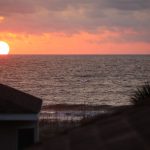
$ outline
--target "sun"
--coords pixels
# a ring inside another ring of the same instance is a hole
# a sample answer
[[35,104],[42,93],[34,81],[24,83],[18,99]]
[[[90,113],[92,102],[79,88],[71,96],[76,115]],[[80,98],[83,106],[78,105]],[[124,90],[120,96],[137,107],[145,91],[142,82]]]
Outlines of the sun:
[[6,42],[2,41],[0,41],[0,55],[5,55],[9,54],[9,46]]

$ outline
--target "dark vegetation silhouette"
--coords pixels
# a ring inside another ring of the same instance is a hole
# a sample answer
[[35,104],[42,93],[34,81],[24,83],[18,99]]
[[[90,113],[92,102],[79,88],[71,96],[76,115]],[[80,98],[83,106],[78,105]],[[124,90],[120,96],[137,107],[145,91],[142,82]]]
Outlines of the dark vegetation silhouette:
[[[71,111],[69,110],[76,111],[83,111],[83,116],[80,117],[82,118],[78,120],[74,120],[72,117],[71,119],[67,116],[68,115],[64,116],[64,120],[60,120],[59,113],[58,115],[55,119],[52,115],[54,114],[44,114],[44,118],[43,116],[40,120],[40,132],[41,140],[43,141],[49,137],[52,137],[56,135],[61,133],[65,133],[75,128],[76,128],[87,125],[92,124],[97,121],[102,120],[108,117],[110,118],[110,117],[124,113],[124,112],[127,113],[135,109],[136,107],[133,108],[133,106],[146,106],[149,104],[150,106],[150,83],[146,82],[144,85],[136,89],[130,99],[131,99],[131,103],[134,105],[117,106],[105,105],[94,105],[96,106],[85,104],[61,104],[49,105],[43,106],[43,110],[48,111]],[[105,113],[100,113],[93,115],[86,115],[86,112],[91,111],[95,111],[93,110],[101,112],[102,109],[103,111],[104,109]]]
[[139,88],[136,89],[138,90],[136,90],[131,98],[131,100],[132,104],[136,106],[140,106],[150,104],[150,83],[148,82],[147,81],[144,85]]

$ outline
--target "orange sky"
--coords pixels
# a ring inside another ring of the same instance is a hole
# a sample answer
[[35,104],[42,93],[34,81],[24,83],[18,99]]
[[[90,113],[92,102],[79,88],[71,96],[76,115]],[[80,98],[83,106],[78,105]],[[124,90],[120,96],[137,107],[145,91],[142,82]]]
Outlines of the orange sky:
[[128,2],[123,5],[116,0],[114,0],[114,4],[109,0],[103,0],[92,2],[88,0],[84,3],[80,0],[78,0],[78,4],[71,0],[71,1],[58,0],[57,2],[53,0],[47,0],[43,1],[39,0],[36,3],[32,0],[28,1],[22,0],[23,1],[13,0],[17,3],[12,3],[8,0],[4,2],[0,2],[0,40],[7,42],[10,46],[10,54],[150,54],[150,33],[149,29],[150,23],[149,11],[150,3],[142,0],[143,4],[136,2],[137,5]]
[[[2,34],[1,33],[0,37],[10,45],[10,54],[132,54],[136,53],[141,54],[150,54],[150,45],[149,43],[139,42],[134,42],[130,43],[122,41],[118,43],[118,42],[113,41],[113,38],[115,39],[115,38],[120,35],[114,35],[111,33],[105,34],[97,34],[81,33],[69,36],[69,35],[60,34],[56,33],[51,34],[33,35],[20,34],[8,33],[6,32]],[[108,41],[106,39],[111,37],[112,39]]]

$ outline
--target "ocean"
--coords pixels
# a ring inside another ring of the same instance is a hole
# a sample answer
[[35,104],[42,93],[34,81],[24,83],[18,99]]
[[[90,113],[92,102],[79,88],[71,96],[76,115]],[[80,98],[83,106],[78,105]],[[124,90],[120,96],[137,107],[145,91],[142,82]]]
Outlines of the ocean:
[[150,80],[150,55],[9,55],[7,56],[0,56],[0,83],[8,85],[33,95],[43,99],[43,105],[52,104],[78,104],[101,105],[128,105],[130,102],[130,98],[134,90],[145,82]]

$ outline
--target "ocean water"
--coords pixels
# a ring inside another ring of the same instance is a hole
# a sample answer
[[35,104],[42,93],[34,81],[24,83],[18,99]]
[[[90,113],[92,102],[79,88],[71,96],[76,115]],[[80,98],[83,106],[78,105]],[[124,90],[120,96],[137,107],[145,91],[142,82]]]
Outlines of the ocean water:
[[150,81],[150,56],[148,55],[107,55],[108,56],[100,55],[81,55],[58,56],[50,55],[10,55],[6,56],[0,56],[0,83],[6,84],[13,87],[21,90],[43,99],[43,105],[50,104],[82,104],[101,105],[106,104],[118,106],[119,105],[125,105],[129,104],[130,97],[135,89],[146,81]]

